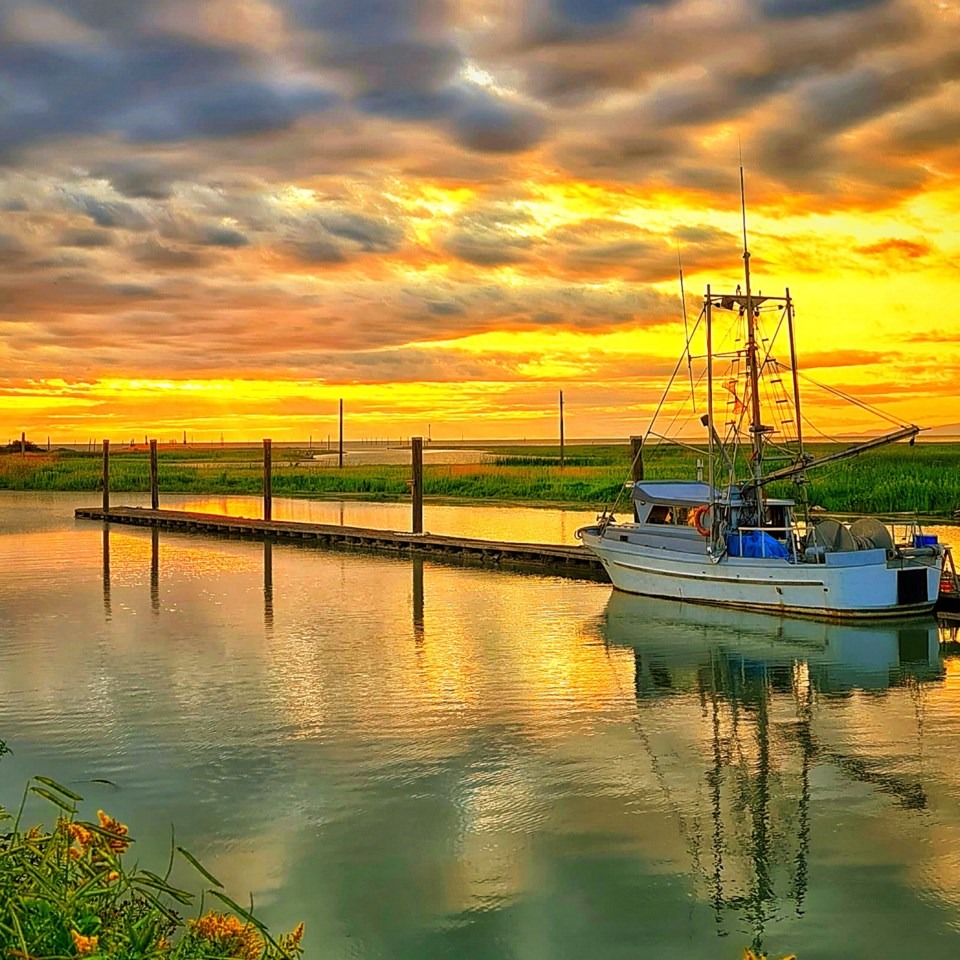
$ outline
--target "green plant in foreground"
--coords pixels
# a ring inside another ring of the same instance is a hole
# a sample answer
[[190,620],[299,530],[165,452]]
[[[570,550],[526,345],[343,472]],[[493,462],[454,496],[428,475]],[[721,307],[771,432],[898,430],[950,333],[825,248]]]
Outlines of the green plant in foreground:
[[[210,958],[235,958],[239,960],[291,960],[301,954],[302,923],[293,932],[274,939],[260,920],[215,888],[223,886],[183,848],[174,848],[165,876],[137,867],[128,870],[123,858],[132,841],[125,826],[99,810],[97,823],[77,819],[77,804],[82,797],[48,778],[34,776],[23,793],[38,795],[58,808],[60,814],[52,831],[36,827],[23,831],[20,826],[24,803],[9,832],[0,834],[0,957],[16,960],[56,960],[79,957],[131,960],[206,960]],[[230,911],[225,913],[210,910],[194,920],[184,920],[175,907],[193,905],[194,896],[168,883],[176,854],[191,864],[212,887],[207,891]],[[10,822],[12,818],[0,807],[0,819]],[[0,754],[6,750],[0,740]]]

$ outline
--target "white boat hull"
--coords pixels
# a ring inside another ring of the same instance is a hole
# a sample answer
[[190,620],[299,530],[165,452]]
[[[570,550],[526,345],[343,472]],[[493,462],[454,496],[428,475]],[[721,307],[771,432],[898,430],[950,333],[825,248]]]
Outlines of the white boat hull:
[[939,594],[940,562],[937,556],[888,560],[885,550],[877,549],[827,555],[825,563],[796,563],[785,559],[724,557],[714,563],[707,554],[682,553],[619,540],[618,527],[609,526],[602,537],[595,526],[578,531],[583,544],[600,558],[615,588],[628,593],[743,608],[840,619],[912,615],[932,610]]

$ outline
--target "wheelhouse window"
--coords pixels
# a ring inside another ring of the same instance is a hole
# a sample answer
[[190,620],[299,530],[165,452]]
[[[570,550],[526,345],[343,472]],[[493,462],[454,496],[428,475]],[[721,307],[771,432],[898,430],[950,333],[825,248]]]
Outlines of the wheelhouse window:
[[672,523],[671,508],[669,505],[656,504],[652,506],[647,518],[646,522],[652,524],[667,524]]

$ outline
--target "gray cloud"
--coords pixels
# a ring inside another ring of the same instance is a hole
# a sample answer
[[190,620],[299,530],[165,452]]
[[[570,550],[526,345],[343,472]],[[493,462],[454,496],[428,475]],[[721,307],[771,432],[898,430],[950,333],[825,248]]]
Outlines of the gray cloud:
[[162,269],[189,269],[201,266],[207,261],[207,257],[197,251],[167,244],[155,239],[151,239],[132,246],[130,253],[133,260],[142,265]]
[[232,248],[238,248],[248,245],[250,241],[246,235],[234,228],[217,225],[211,225],[203,228],[201,241],[202,245]]
[[669,5],[673,0],[551,0],[550,9],[573,22],[588,25],[604,25],[617,24],[633,12],[644,7],[660,7]]
[[0,44],[0,82],[8,91],[8,117],[0,131],[0,151],[15,151],[33,143],[68,136],[118,134],[131,140],[176,140],[192,137],[218,137],[246,135],[288,127],[301,116],[328,110],[336,101],[334,94],[317,83],[279,84],[261,76],[267,65],[242,50],[169,36],[133,33],[106,45],[44,45],[34,42]]
[[821,17],[889,4],[891,0],[761,0],[760,8],[764,15],[773,18],[796,18]]
[[108,180],[117,192],[127,197],[161,200],[170,197],[175,182],[184,178],[184,172],[173,166],[152,159],[135,157],[127,159],[114,159],[95,165],[91,172],[92,176]]
[[529,237],[518,232],[518,228],[528,227],[532,222],[529,214],[508,204],[490,204],[472,210],[457,217],[449,231],[439,239],[445,251],[461,260],[480,266],[495,266],[519,263],[530,259],[533,244]]
[[0,262],[7,263],[18,261],[23,258],[27,251],[21,241],[15,235],[4,233],[0,233]]
[[86,248],[107,247],[113,245],[113,238],[110,232],[106,230],[82,228],[69,228],[62,233],[59,245]]
[[342,248],[329,239],[320,239],[316,240],[295,240],[287,242],[286,249],[296,258],[305,263],[314,265],[339,264],[346,262],[347,257]]
[[66,205],[72,206],[90,218],[97,226],[105,228],[120,228],[137,231],[150,229],[151,224],[147,217],[135,207],[128,202],[107,200],[84,193],[68,193],[64,197]]

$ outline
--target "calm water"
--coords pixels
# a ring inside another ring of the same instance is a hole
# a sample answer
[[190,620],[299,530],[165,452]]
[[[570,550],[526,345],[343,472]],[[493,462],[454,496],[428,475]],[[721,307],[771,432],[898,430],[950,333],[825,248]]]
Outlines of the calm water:
[[[605,585],[291,546],[225,541],[73,521],[76,496],[4,494],[0,496],[0,732],[16,753],[0,762],[0,801],[13,804],[31,773],[55,776],[131,825],[142,864],[164,866],[170,828],[241,899],[252,891],[265,919],[280,930],[305,919],[307,958],[540,958],[740,957],[743,946],[759,941],[772,955],[954,958],[960,950],[960,664],[933,619],[882,627],[844,627],[727,613],[612,594]],[[539,535],[515,536],[504,512],[428,507],[428,529],[523,539],[568,540],[585,514],[515,514]],[[346,506],[346,522],[397,527],[395,507]],[[290,504],[290,511],[339,510],[339,506]]]

